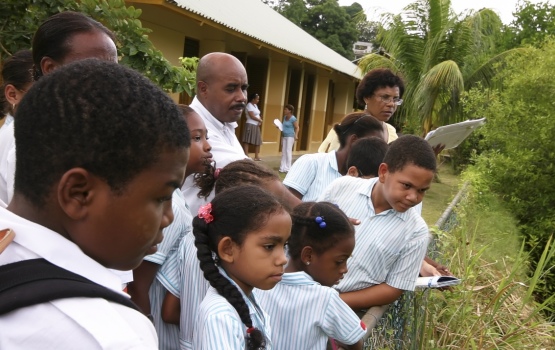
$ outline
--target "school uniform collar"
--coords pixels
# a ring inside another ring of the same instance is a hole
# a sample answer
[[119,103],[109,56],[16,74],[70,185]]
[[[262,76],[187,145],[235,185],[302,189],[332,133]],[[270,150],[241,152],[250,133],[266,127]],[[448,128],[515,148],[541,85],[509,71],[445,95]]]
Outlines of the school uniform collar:
[[[84,254],[78,246],[58,233],[38,224],[21,217],[4,208],[0,208],[0,224],[1,228],[11,228],[15,233],[14,242],[20,245],[42,258],[57,266],[82,276],[96,283],[111,289],[123,295],[129,296],[121,291],[121,279],[101,264]],[[4,253],[5,254],[9,253],[10,245]]]
[[411,208],[404,212],[399,212],[391,208],[384,211],[378,214],[375,214],[375,210],[374,205],[371,198],[371,194],[374,187],[379,180],[379,177],[368,179],[361,179],[360,183],[362,183],[357,192],[361,195],[368,197],[368,205],[372,211],[372,216],[387,215],[392,215],[397,217],[403,220],[403,221],[407,221],[410,216]]
[[303,271],[298,271],[296,272],[292,272],[284,273],[282,277],[282,280],[278,283],[289,285],[319,285],[319,283],[315,281],[312,277],[305,272]]
[[232,122],[230,123],[226,122],[222,122],[212,115],[198,99],[196,95],[193,100],[189,106],[201,112],[201,114],[204,118],[205,122],[210,123],[211,127],[222,132],[226,130],[230,131],[233,133],[235,132],[235,128],[237,128],[238,124],[237,122]]
[[328,157],[328,163],[330,167],[339,173],[337,159],[336,154],[336,150],[333,150],[333,151],[326,153],[325,152],[327,159]]
[[[224,269],[218,266],[219,272],[227,279],[238,289],[246,303],[249,309],[249,314],[254,321],[255,317],[259,322],[267,327],[266,318],[256,299],[256,288],[252,288],[254,289],[248,297],[243,291],[237,284],[237,283],[230,278],[227,274]],[[264,333],[263,329],[260,330]]]

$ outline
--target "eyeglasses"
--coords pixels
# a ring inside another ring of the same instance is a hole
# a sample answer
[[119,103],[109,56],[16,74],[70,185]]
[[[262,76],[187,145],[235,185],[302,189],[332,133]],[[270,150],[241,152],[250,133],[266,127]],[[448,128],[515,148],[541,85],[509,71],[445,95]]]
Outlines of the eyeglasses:
[[377,95],[375,96],[379,97],[381,101],[387,104],[391,103],[392,102],[397,106],[401,105],[403,103],[403,99],[386,95]]

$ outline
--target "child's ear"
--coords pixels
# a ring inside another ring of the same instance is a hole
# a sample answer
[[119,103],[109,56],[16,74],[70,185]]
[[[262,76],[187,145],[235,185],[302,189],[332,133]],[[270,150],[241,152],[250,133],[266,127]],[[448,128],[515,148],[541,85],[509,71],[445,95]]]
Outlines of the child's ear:
[[51,58],[47,56],[46,56],[42,58],[40,63],[41,69],[44,75],[48,74],[58,67],[58,63],[54,60]]
[[235,259],[235,255],[236,247],[237,246],[229,236],[224,236],[219,242],[217,247],[219,259],[228,263],[233,263]]
[[347,175],[354,177],[359,177],[360,175],[358,169],[354,166],[352,166],[348,168]]
[[381,163],[379,167],[378,172],[379,181],[384,184],[386,175],[389,171],[388,167],[386,163]]
[[314,252],[312,247],[310,246],[305,246],[302,250],[300,255],[301,261],[303,265],[309,265],[312,260],[312,256]]
[[80,220],[86,216],[90,205],[91,204],[95,186],[98,186],[98,182],[99,180],[86,170],[82,168],[72,168],[62,175],[57,187],[57,196],[60,207],[65,212],[67,216],[74,220]]

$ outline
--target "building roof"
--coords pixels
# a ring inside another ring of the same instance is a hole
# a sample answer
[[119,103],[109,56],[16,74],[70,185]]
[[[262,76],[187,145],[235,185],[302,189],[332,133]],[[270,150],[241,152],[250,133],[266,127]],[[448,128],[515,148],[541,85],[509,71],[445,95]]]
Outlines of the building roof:
[[166,0],[186,10],[238,32],[253,38],[270,46],[319,64],[358,79],[362,77],[361,72],[355,64],[326,46],[260,0]]

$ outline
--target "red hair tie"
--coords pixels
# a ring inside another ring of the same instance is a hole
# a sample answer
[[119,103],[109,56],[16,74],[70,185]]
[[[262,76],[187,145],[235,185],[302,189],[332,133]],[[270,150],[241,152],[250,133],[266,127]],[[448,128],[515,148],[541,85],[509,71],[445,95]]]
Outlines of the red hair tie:
[[205,223],[208,224],[214,220],[214,218],[212,214],[211,215],[212,208],[211,203],[209,203],[205,205],[200,207],[198,211],[198,217],[202,219],[204,219]]
[[249,336],[250,334],[251,333],[256,329],[253,327],[248,327],[246,331]]
[[221,168],[217,168],[216,170],[215,168],[214,175],[214,179],[216,179],[216,181],[219,177],[221,170]]

